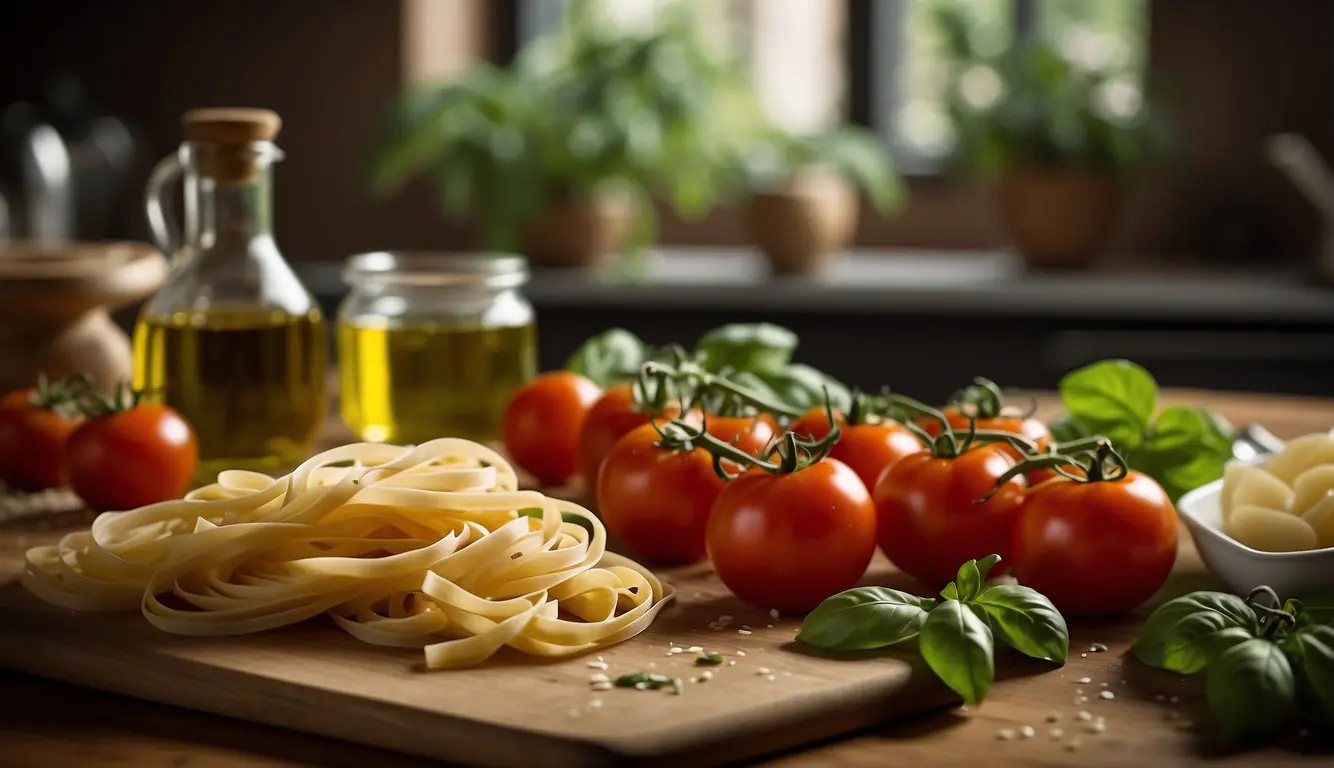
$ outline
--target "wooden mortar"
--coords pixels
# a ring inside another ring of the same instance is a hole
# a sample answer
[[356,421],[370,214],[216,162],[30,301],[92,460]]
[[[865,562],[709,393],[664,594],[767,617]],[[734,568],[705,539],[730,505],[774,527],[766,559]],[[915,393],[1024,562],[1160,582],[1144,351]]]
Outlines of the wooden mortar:
[[19,241],[0,244],[0,392],[34,385],[40,373],[55,378],[82,371],[90,372],[104,391],[130,379],[132,372],[131,344],[127,336],[111,319],[110,312],[146,298],[162,284],[169,270],[166,261],[151,245],[129,242],[83,243],[49,246]]

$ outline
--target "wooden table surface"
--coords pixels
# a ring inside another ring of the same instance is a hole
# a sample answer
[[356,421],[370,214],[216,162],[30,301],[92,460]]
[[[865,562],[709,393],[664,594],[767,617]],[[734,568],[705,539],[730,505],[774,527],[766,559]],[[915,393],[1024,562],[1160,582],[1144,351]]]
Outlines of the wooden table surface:
[[[937,765],[984,761],[988,765],[1164,766],[1221,763],[1243,765],[1334,764],[1334,734],[1319,734],[1295,725],[1276,746],[1239,754],[1221,748],[1210,722],[1199,680],[1144,668],[1125,655],[1139,622],[1123,620],[1101,622],[1071,621],[1072,658],[1065,668],[1053,671],[1041,663],[1010,660],[987,700],[976,710],[960,708],[916,717],[851,737],[768,758],[760,764],[772,768]],[[0,766],[111,766],[211,768],[225,766],[419,766],[423,761],[349,744],[100,693],[17,674],[0,672]],[[1203,392],[1172,392],[1164,400],[1208,404],[1237,424],[1259,422],[1284,439],[1334,426],[1334,401]],[[53,518],[0,521],[0,583],[14,577],[23,550],[90,522],[86,514]],[[1219,586],[1204,569],[1183,529],[1183,549],[1168,592],[1175,593]],[[1080,709],[1105,718],[1106,732],[1092,735],[1074,718]],[[1000,729],[1021,730],[1027,724],[1037,731],[1035,739],[998,739]],[[324,440],[334,443],[347,435],[332,421]],[[1096,696],[1105,682],[1116,698],[1107,701]],[[1088,652],[1093,642],[1107,645],[1107,652]],[[1051,740],[1052,728],[1064,729],[1064,739]],[[1077,689],[1090,698],[1076,706]],[[1042,409],[1050,416],[1053,404],[1046,398]]]

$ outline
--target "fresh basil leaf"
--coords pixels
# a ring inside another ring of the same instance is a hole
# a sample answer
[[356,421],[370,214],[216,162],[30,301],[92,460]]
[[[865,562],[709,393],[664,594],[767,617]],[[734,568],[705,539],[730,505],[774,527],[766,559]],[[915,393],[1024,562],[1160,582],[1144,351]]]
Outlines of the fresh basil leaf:
[[970,603],[982,608],[991,620],[990,624],[993,631],[1006,645],[1033,658],[1045,659],[1062,666],[1066,662],[1069,648],[1069,632],[1064,618],[1046,597],[1030,588],[1017,585],[995,585],[982,590]]
[[1064,443],[1092,436],[1091,432],[1072,416],[1067,415],[1053,422],[1048,425],[1054,441],[1058,443]]
[[993,568],[1000,562],[1002,558],[999,554],[993,554],[976,562],[976,566],[981,580],[985,582]]
[[565,368],[588,378],[605,388],[634,375],[637,369],[645,362],[647,350],[645,344],[631,332],[620,328],[612,328],[585,341],[566,362]]
[[936,604],[935,600],[883,587],[862,587],[848,590],[828,598],[807,615],[796,638],[800,642],[829,651],[853,651],[880,648],[896,644],[915,637],[928,613]]
[[1334,725],[1334,626],[1319,624],[1293,631],[1284,638],[1281,646],[1294,670],[1299,696],[1309,713],[1315,716],[1325,724]]
[[780,370],[789,364],[798,342],[797,334],[788,329],[769,323],[751,324],[729,324],[714,329],[704,334],[697,342],[695,350],[701,357],[701,364],[707,369],[714,372],[727,368],[736,371],[766,372]]
[[960,567],[957,573],[955,582],[957,599],[964,602],[971,601],[982,589],[982,577],[976,560],[969,560]]
[[1128,450],[1138,447],[1149,427],[1157,404],[1157,385],[1151,375],[1143,368],[1127,360],[1108,360],[1095,363],[1067,374],[1060,381],[1059,390],[1062,403],[1068,413],[1087,429],[1107,437],[1114,443]]
[[1173,633],[1164,644],[1162,669],[1185,674],[1193,674],[1205,668],[1208,660],[1236,645],[1254,638],[1255,634],[1244,627],[1238,626],[1226,615],[1213,612],[1196,612],[1183,617],[1177,624]]
[[919,650],[927,664],[944,683],[961,696],[968,706],[976,706],[984,699],[994,680],[994,642],[990,627],[961,602],[950,600],[930,611],[921,627],[918,640]]
[[942,590],[940,594],[945,600],[959,600],[959,593],[957,585],[953,582],[949,582]]
[[1257,744],[1268,740],[1283,726],[1290,714],[1295,700],[1295,678],[1289,660],[1278,645],[1266,639],[1255,638],[1233,646],[1210,660],[1206,670],[1206,695],[1212,711],[1228,740],[1240,744]]
[[1129,453],[1126,458],[1130,467],[1151,477],[1161,485],[1174,502],[1187,492],[1221,478],[1231,457],[1230,450],[1226,453],[1214,450],[1201,443],[1196,443],[1193,451],[1172,451],[1157,453],[1147,446]]
[[[1196,450],[1200,445],[1209,446],[1219,443],[1216,427],[1205,409],[1191,406],[1175,405],[1164,408],[1153,423],[1146,440],[1146,447],[1161,452],[1183,449],[1189,451]],[[1223,438],[1221,447],[1231,450],[1230,442]]]
[[781,404],[793,409],[803,411],[813,407],[824,405],[826,391],[833,408],[846,411],[850,405],[850,392],[845,385],[812,367],[802,364],[793,364],[777,370],[759,372],[755,375],[764,381]]
[[[1187,635],[1180,628],[1186,619],[1197,614],[1210,614],[1220,617],[1212,632],[1233,628],[1239,628],[1254,638],[1259,632],[1258,620],[1252,608],[1242,599],[1234,595],[1218,592],[1196,592],[1169,601],[1161,606],[1147,619],[1139,637],[1131,646],[1131,654],[1142,663],[1152,667],[1187,673],[1198,671],[1197,659],[1187,651],[1194,647],[1190,639],[1210,627],[1206,624],[1189,624],[1186,629],[1195,634]],[[1172,657],[1169,663],[1169,647]]]
[[1300,600],[1300,609],[1297,614],[1299,625],[1321,625],[1334,626],[1334,592],[1324,592],[1303,596]]

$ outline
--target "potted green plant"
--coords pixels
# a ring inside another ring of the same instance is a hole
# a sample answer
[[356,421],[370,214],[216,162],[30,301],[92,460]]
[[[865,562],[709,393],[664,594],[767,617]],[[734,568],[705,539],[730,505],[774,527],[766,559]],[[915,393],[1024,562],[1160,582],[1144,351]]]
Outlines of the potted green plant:
[[[958,136],[957,157],[973,172],[995,176],[999,214],[1015,246],[1032,268],[1070,268],[1086,266],[1107,246],[1120,224],[1122,209],[1133,174],[1172,146],[1172,128],[1164,113],[1147,96],[1129,56],[1105,55],[1081,56],[1076,46],[1058,46],[1040,38],[1021,40],[996,55],[979,52],[964,15],[949,7],[938,16],[952,57],[952,85],[946,101]],[[1116,51],[1116,39],[1107,38],[1103,50]]]
[[740,167],[750,195],[745,207],[745,219],[755,244],[768,258],[775,273],[782,274],[811,274],[825,270],[854,237],[859,215],[859,191],[865,195],[874,210],[883,216],[899,204],[901,197],[899,178],[879,137],[869,131],[853,126],[841,126],[813,136],[800,136],[774,129],[758,138],[745,152]]
[[626,247],[634,249],[652,242],[656,231],[655,198],[663,198],[684,216],[703,214],[725,190],[735,143],[751,132],[755,114],[740,60],[702,34],[691,3],[671,3],[661,9],[654,23],[632,31],[605,24],[595,3],[571,3],[562,28],[530,43],[508,69],[482,64],[459,79],[406,93],[392,110],[373,152],[373,186],[387,194],[417,175],[434,177],[446,213],[476,219],[488,249],[523,251],[537,265],[595,264]]

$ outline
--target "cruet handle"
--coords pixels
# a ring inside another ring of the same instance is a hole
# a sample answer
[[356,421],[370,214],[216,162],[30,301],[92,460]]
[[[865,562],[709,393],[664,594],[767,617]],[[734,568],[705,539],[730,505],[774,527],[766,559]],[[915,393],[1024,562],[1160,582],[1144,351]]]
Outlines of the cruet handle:
[[145,201],[146,212],[151,234],[156,245],[166,257],[171,258],[182,245],[183,237],[177,234],[163,201],[165,189],[184,173],[184,166],[178,156],[173,154],[164,158],[154,168],[147,182]]

